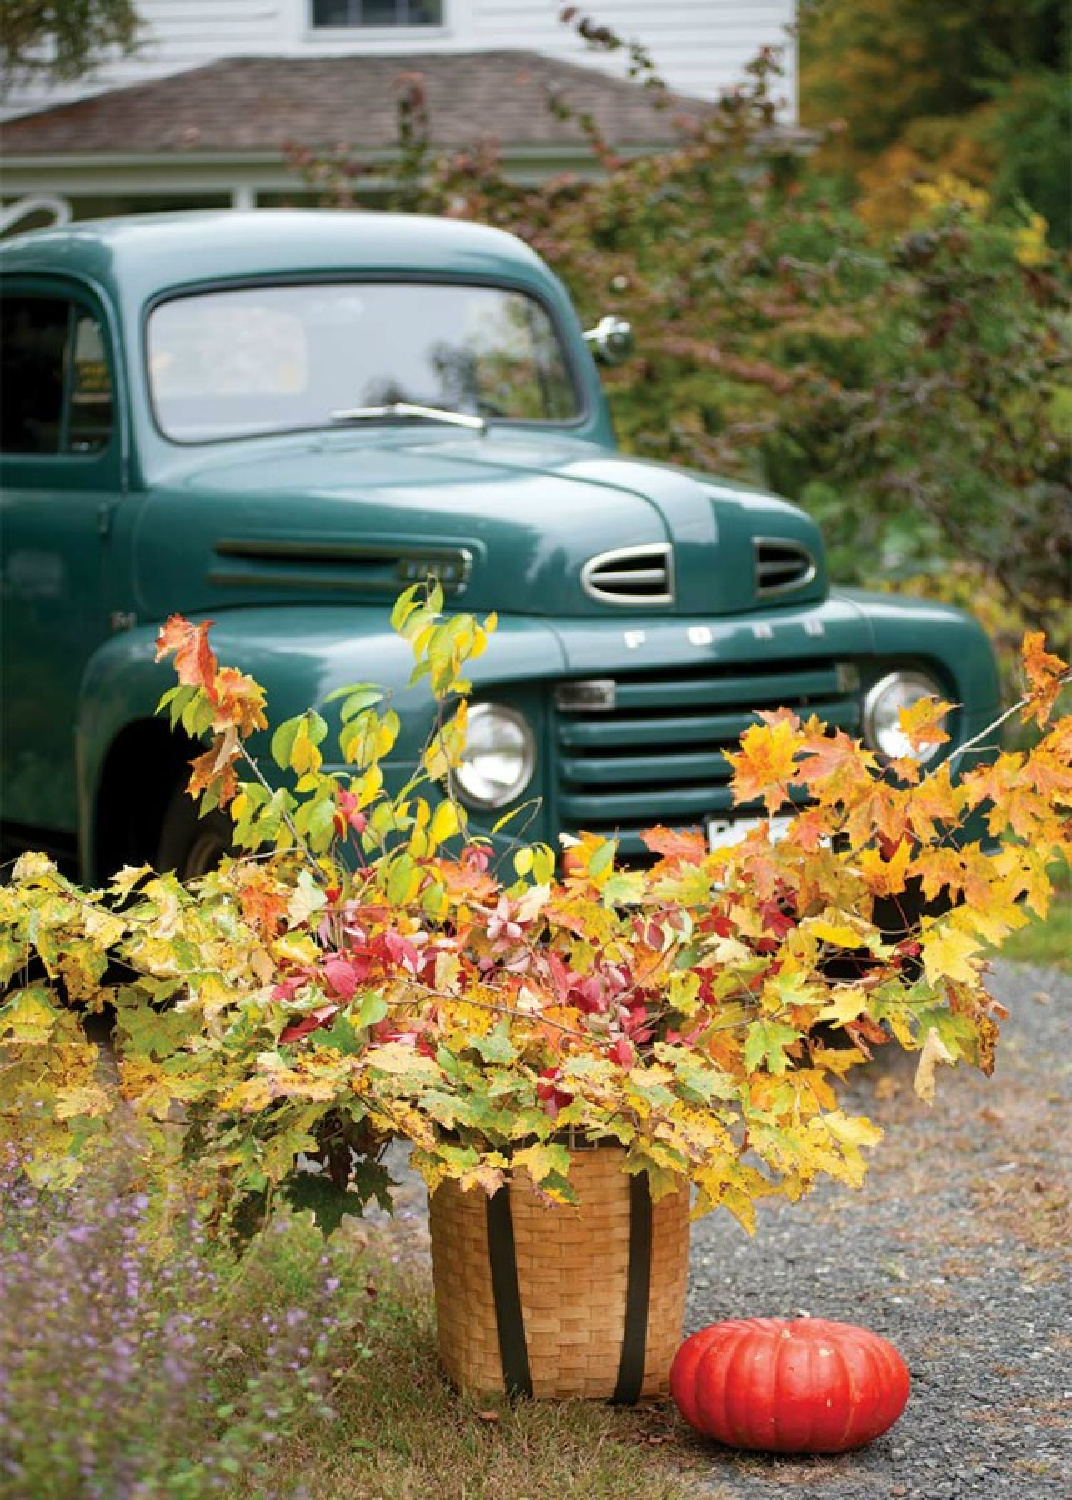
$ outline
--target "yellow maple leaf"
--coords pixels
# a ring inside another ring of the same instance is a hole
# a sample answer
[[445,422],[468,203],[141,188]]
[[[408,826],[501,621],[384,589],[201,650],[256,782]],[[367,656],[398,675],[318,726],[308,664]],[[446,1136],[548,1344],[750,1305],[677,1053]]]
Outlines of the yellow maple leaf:
[[822,942],[839,948],[855,949],[868,944],[874,937],[873,929],[866,923],[852,923],[845,919],[839,920],[837,916],[806,919],[805,927],[807,933]]
[[979,939],[947,922],[934,925],[924,932],[922,940],[922,957],[927,981],[937,985],[944,979],[972,983],[977,979],[979,967],[977,957],[982,946]]
[[62,1119],[85,1118],[98,1118],[110,1113],[114,1103],[114,1096],[101,1086],[92,1084],[56,1090],[54,1110],[57,1118]]
[[905,890],[908,866],[912,851],[909,839],[902,838],[888,857],[874,847],[864,848],[859,857],[858,864],[869,889],[878,895],[896,896]]
[[914,1088],[917,1095],[927,1103],[933,1103],[935,1089],[935,1071],[939,1064],[951,1065],[955,1059],[933,1026],[928,1031],[917,1068],[914,1083]]
[[732,766],[734,799],[738,803],[754,801],[762,797],[769,814],[774,814],[788,799],[789,785],[796,777],[796,756],[805,741],[799,723],[791,716],[765,715],[766,723],[752,726],[741,736],[739,753],[727,752],[726,757]]
[[538,1143],[518,1149],[512,1156],[513,1168],[527,1171],[535,1184],[539,1184],[551,1173],[564,1175],[568,1172],[569,1162],[569,1152],[566,1146],[559,1144]]
[[4,1005],[0,1018],[0,1040],[21,1044],[42,1045],[51,1040],[58,1019],[57,1013],[43,996],[30,989],[18,992]]
[[900,728],[906,737],[913,752],[917,752],[928,747],[948,742],[950,735],[942,726],[941,721],[953,710],[953,704],[931,697],[923,697],[911,704],[900,708],[898,714]]

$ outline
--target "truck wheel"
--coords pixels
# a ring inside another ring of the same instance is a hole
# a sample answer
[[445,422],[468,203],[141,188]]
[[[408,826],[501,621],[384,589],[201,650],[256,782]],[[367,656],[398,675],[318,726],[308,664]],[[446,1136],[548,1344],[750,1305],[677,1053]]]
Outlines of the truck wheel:
[[155,864],[160,871],[174,870],[181,880],[187,880],[208,873],[219,865],[223,857],[231,851],[233,826],[229,818],[221,811],[215,810],[199,818],[196,801],[180,785],[172,796],[164,816]]

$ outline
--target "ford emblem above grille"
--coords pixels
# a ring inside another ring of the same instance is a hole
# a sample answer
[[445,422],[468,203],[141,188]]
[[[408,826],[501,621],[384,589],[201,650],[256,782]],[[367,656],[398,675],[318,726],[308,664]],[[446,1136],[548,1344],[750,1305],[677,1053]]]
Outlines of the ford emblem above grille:
[[587,562],[581,572],[581,581],[584,591],[595,600],[616,605],[651,604],[671,604],[674,598],[672,547],[666,543],[623,548],[597,555]]
[[806,546],[795,540],[755,538],[754,545],[756,595],[760,597],[769,597],[804,588],[814,580],[817,570],[815,559]]

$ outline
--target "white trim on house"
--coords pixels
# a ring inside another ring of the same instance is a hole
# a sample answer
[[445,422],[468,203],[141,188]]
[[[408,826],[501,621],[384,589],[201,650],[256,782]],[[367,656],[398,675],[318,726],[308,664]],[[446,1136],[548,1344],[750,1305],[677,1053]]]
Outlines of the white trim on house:
[[[184,153],[180,160],[171,154],[115,156],[70,156],[5,158],[3,180],[4,201],[33,193],[62,198],[182,196],[188,194],[231,195],[235,206],[254,206],[258,194],[292,194],[298,199],[306,190],[291,164],[273,152],[213,153]],[[600,170],[585,144],[555,146],[551,149],[519,147],[504,155],[512,179],[521,183],[537,183],[553,173],[568,170],[580,176],[596,176]],[[362,154],[373,170],[361,178],[364,192],[388,188],[394,183],[397,152],[371,152]],[[640,155],[641,148],[623,149],[622,155]]]

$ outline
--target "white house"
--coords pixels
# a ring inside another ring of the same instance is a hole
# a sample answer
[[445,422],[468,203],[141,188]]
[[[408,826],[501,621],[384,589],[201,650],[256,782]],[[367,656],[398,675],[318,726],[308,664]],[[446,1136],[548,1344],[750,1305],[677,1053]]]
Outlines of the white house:
[[674,96],[674,112],[690,112],[741,81],[746,65],[762,46],[784,47],[784,117],[795,119],[794,51],[787,30],[795,16],[795,0],[666,0],[657,9],[639,0],[594,0],[563,21],[561,0],[140,0],[142,41],[134,56],[109,58],[91,78],[60,88],[16,83],[3,102],[3,202],[37,194],[62,199],[79,215],[128,208],[277,202],[302,190],[292,162],[292,148],[343,148],[389,176],[396,155],[399,80],[419,74],[436,146],[461,146],[494,139],[510,172],[529,179],[567,168],[593,170],[590,152],[577,126],[552,114],[550,98],[591,113],[610,142],[625,152],[665,148],[674,137],[668,111],[655,109],[653,93],[629,78],[629,47],[608,52],[587,43],[577,28],[582,15],[626,41],[639,41]]

